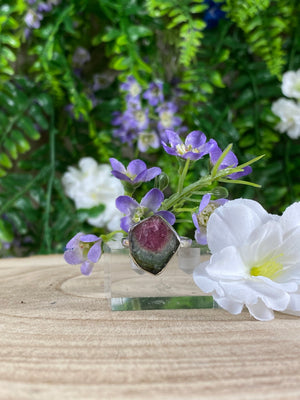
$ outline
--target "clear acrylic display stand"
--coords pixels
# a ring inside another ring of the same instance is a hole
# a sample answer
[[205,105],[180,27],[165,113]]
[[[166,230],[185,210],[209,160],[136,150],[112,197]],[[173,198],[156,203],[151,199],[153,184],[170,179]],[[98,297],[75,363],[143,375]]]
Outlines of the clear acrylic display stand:
[[217,308],[217,304],[213,300],[213,298],[200,291],[193,280],[193,270],[201,262],[207,260],[209,256],[205,248],[201,249],[201,256],[200,253],[200,248],[195,248],[180,248],[163,271],[158,275],[153,275],[147,272],[142,271],[132,263],[128,249],[111,249],[109,260],[107,264],[107,280],[110,306],[112,310],[117,311],[133,310],[168,309],[192,309]]

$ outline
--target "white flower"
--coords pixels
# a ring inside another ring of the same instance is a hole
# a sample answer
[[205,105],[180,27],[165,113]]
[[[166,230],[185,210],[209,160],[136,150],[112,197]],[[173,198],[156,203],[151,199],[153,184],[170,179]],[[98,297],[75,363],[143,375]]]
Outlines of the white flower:
[[262,208],[260,204],[252,200],[238,199],[229,202],[215,210],[208,222],[208,245],[212,253],[210,261],[201,264],[194,270],[194,279],[196,283],[204,292],[211,293],[218,304],[233,314],[239,314],[245,304],[251,315],[260,320],[270,320],[274,318],[273,310],[284,312],[300,316],[300,202],[294,204],[287,208],[281,217],[269,214]]
[[277,130],[282,133],[286,132],[289,137],[293,139],[296,139],[300,137],[300,106],[293,101],[282,98],[272,103],[272,112],[279,117],[281,121],[276,127]]
[[291,98],[300,99],[300,69],[297,71],[289,71],[283,74],[282,81],[282,87],[281,85],[282,92],[285,96]]
[[123,186],[120,181],[111,174],[111,166],[106,164],[99,165],[93,158],[87,157],[79,160],[79,169],[73,167],[69,167],[67,172],[62,176],[62,182],[66,195],[74,201],[77,209],[82,208],[91,208],[100,204],[105,204],[105,210],[96,217],[87,220],[92,226],[101,227],[107,226],[110,231],[116,230],[120,228],[120,218],[123,216],[115,206],[115,199],[119,196],[124,194]]

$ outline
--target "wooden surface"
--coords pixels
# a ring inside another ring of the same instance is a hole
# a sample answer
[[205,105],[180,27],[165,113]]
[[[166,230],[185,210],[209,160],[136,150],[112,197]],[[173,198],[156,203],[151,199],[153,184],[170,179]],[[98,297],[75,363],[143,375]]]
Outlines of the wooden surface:
[[39,256],[23,259],[0,259],[0,284],[1,312],[0,333],[0,400],[32,399],[73,399],[152,399],[170,399],[174,400],[193,399],[241,400],[254,399],[300,399],[300,319],[276,313],[276,319],[267,323],[253,320],[246,311],[238,316],[233,316],[222,310],[175,310],[116,312],[110,311],[105,291],[102,269],[105,258],[96,267],[96,272],[88,278],[80,276],[79,269],[65,264],[61,255]]

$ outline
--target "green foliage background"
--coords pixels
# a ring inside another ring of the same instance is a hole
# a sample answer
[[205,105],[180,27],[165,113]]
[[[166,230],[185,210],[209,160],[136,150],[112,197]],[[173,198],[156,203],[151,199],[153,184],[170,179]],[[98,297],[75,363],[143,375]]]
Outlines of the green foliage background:
[[[223,149],[230,143],[234,143],[234,150],[241,163],[261,154],[266,155],[254,168],[250,180],[260,184],[262,188],[228,186],[231,198],[243,196],[256,199],[271,212],[279,213],[290,203],[300,199],[299,169],[300,165],[300,140],[294,141],[274,130],[278,120],[271,112],[272,102],[282,97],[280,85],[284,71],[300,69],[300,2],[293,0],[225,0],[221,5],[227,16],[219,20],[217,26],[208,28],[204,18],[209,4],[204,0],[98,0],[52,1],[52,11],[45,12],[39,28],[28,30],[24,17],[33,6],[24,0],[4,1],[0,7],[0,237],[1,256],[61,252],[67,240],[79,230],[93,230],[86,223],[83,213],[75,210],[74,203],[65,196],[61,183],[61,175],[82,157],[90,156],[105,164],[111,155],[127,163],[131,156],[112,136],[111,116],[113,111],[122,110],[124,104],[119,91],[119,84],[132,74],[145,88],[152,80],[161,79],[169,88],[177,81],[183,102],[180,114],[189,131],[198,129],[215,139]],[[93,106],[91,90],[93,74],[109,73],[111,78],[107,87],[96,92],[97,106]],[[73,55],[79,46],[88,50],[91,58],[83,67],[79,78],[74,66]],[[138,155],[149,164],[158,163],[167,172],[173,168],[161,152]],[[72,106],[72,116],[65,108]]]

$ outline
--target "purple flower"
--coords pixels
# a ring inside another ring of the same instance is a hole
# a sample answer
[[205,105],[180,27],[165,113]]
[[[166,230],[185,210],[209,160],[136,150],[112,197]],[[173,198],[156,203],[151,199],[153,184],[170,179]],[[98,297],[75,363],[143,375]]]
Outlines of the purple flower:
[[170,130],[166,130],[166,134],[171,147],[170,147],[162,140],[162,144],[166,152],[171,155],[175,155],[185,159],[197,160],[201,158],[212,151],[216,144],[216,142],[212,139],[206,142],[206,137],[204,133],[200,131],[193,131],[186,136],[185,143],[183,143],[178,134]]
[[37,10],[42,13],[51,11],[52,7],[52,5],[47,3],[42,2],[38,4],[38,6]]
[[34,11],[35,10],[29,9],[24,18],[26,25],[30,28],[36,29],[40,28],[40,22],[43,18],[43,15]]
[[119,196],[116,200],[116,207],[126,216],[121,219],[120,227],[125,231],[128,232],[130,227],[141,220],[153,214],[159,215],[172,225],[174,224],[175,220],[175,216],[171,212],[162,210],[163,211],[157,211],[161,205],[164,199],[164,195],[159,189],[153,188],[142,198],[140,204],[135,200],[128,196]]
[[[225,156],[225,157],[219,167],[220,170],[230,167],[234,168],[238,166],[238,160],[235,154],[231,151]],[[213,165],[215,165],[220,157],[222,153],[222,150],[218,147],[217,143],[213,140],[215,144],[212,151],[210,153],[210,159]],[[252,168],[250,166],[246,166],[243,170],[244,171],[234,173],[227,176],[227,178],[234,179],[238,179],[243,176],[250,174],[252,172]]]
[[128,92],[128,94],[126,98],[134,98],[138,97],[141,92],[142,88],[133,76],[129,76],[126,81],[125,83],[124,83],[120,86],[121,90]]
[[138,159],[131,161],[128,165],[127,170],[123,164],[114,158],[110,158],[109,160],[111,164],[112,168],[112,173],[116,178],[135,184],[141,182],[146,182],[151,180],[161,173],[161,169],[158,167],[153,167],[148,170],[146,165],[143,161]]
[[159,114],[159,116],[158,129],[163,132],[164,130],[169,129],[173,129],[176,127],[180,126],[182,119],[179,117],[175,116],[175,112],[176,113],[178,109],[176,105],[172,102],[167,102],[158,107],[156,110]]
[[223,198],[215,200],[211,200],[211,194],[205,194],[202,199],[199,208],[198,213],[191,214],[193,221],[196,228],[195,235],[195,239],[199,244],[203,245],[207,245],[207,226],[208,220],[215,209],[229,201]]
[[124,128],[125,126],[128,130],[130,129],[143,130],[147,129],[149,124],[148,109],[143,110],[140,106],[140,108],[130,108],[125,111],[123,115],[123,120]]
[[153,131],[143,131],[138,133],[138,148],[141,152],[145,152],[151,147],[156,149],[160,147],[160,140],[157,134]]
[[82,274],[86,275],[90,275],[92,271],[94,264],[100,259],[102,251],[101,249],[102,239],[92,234],[88,234],[86,235],[80,232],[67,243],[65,252],[64,253],[64,258],[67,263],[72,265],[81,264],[81,270]]
[[143,98],[148,100],[148,101],[151,106],[154,106],[159,105],[157,104],[164,101],[163,91],[162,93],[163,86],[162,82],[152,82],[151,84],[150,82],[149,88],[144,92],[143,97]]

